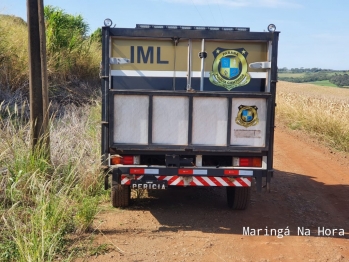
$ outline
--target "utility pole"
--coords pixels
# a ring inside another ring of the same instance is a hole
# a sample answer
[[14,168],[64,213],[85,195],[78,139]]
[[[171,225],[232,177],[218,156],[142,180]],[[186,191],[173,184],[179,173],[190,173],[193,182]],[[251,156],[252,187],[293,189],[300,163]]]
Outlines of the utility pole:
[[[47,81],[46,49],[45,30],[43,12],[43,0],[27,0],[27,15],[28,31],[29,71],[30,107],[31,135],[31,145],[33,152],[37,147],[39,141],[39,146],[45,146],[45,152],[49,154],[49,143],[45,138],[48,134],[48,104]],[[40,17],[41,25],[40,27],[39,18]]]
[[48,87],[47,65],[46,52],[46,33],[44,13],[44,7],[43,0],[39,0],[38,5],[39,28],[40,30],[40,49],[41,63],[42,85],[42,90],[43,112],[43,124],[44,138],[43,145],[45,148],[46,153],[48,158],[50,158],[50,144],[49,121],[49,110]]

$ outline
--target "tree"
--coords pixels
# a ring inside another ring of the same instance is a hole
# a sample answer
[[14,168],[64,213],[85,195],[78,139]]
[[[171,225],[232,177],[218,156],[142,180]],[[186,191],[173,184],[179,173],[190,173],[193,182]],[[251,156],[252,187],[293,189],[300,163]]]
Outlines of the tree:
[[46,6],[44,9],[45,18],[46,22],[47,46],[49,52],[58,52],[63,49],[71,51],[76,49],[81,45],[81,41],[86,37],[89,27],[80,14],[76,16],[65,13],[63,10],[56,7]]
[[91,34],[90,39],[90,40],[95,42],[102,43],[102,30],[103,29],[99,28],[97,29]]

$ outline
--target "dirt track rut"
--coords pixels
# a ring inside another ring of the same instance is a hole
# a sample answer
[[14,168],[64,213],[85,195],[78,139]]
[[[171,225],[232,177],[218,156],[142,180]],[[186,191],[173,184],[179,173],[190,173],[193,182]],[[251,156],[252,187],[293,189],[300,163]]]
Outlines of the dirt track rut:
[[[232,211],[227,208],[224,188],[189,188],[157,191],[149,197],[137,200],[127,209],[107,209],[99,214],[95,224],[97,234],[93,245],[108,244],[115,249],[106,254],[95,257],[85,257],[84,261],[349,261],[349,162],[347,158],[318,145],[312,140],[295,131],[287,131],[281,127],[276,129],[275,140],[275,158],[274,167],[276,171],[272,181],[271,192],[253,193],[251,204],[246,211]],[[290,236],[266,236],[266,229],[269,235],[272,228],[287,234],[286,228],[290,230]],[[243,227],[252,229],[261,229],[259,236],[243,235]],[[321,236],[322,229],[327,233],[337,228],[338,231],[327,236]],[[300,235],[299,228],[311,236]]]

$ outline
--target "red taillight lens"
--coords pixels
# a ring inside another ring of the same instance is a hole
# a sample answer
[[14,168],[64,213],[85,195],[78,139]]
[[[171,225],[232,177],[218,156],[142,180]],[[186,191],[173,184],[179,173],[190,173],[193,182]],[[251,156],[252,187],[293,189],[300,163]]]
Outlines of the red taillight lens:
[[252,159],[250,158],[240,158],[239,161],[239,166],[244,167],[252,166]]
[[233,163],[234,166],[245,167],[262,167],[262,157],[241,157],[239,158],[234,158]]
[[123,164],[126,165],[133,165],[134,163],[134,156],[123,156]]
[[140,164],[140,156],[138,155],[134,156],[126,155],[122,156],[118,155],[112,155],[110,161],[112,166],[113,165],[121,164],[126,165],[136,165]]

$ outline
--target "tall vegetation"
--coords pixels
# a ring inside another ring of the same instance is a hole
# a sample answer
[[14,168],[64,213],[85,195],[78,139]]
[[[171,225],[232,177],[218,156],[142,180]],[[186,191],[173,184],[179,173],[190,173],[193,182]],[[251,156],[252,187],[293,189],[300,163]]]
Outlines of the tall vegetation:
[[99,170],[100,163],[99,140],[100,136],[99,123],[100,105],[91,106],[77,108],[73,106],[69,108],[58,118],[52,118],[51,125],[51,162],[47,162],[44,152],[28,150],[30,142],[29,126],[19,106],[13,111],[8,107],[0,106],[0,113],[0,208],[0,261],[51,261],[75,255],[68,251],[70,244],[67,234],[84,232],[89,229],[94,217],[97,212],[98,196],[102,194],[102,176]]
[[[26,86],[28,82],[28,36],[26,23],[22,19],[12,16],[0,15],[0,91],[7,89],[17,89]],[[1,92],[0,93],[0,100],[1,98]]]
[[47,160],[45,153],[39,149],[33,152],[30,149],[30,128],[27,98],[28,84],[28,75],[27,24],[21,19],[11,16],[0,16],[0,261],[53,261],[72,258],[75,250],[71,250],[71,240],[67,237],[69,233],[80,233],[88,231],[97,212],[98,202],[103,193],[100,168],[100,103],[88,96],[92,89],[98,90],[98,85],[92,86],[85,83],[98,80],[101,46],[97,38],[88,36],[88,25],[81,16],[72,16],[58,8],[47,6],[45,10],[45,16],[47,36],[47,56],[50,88],[49,93],[54,105],[59,101],[58,111],[51,108],[50,134],[51,144],[51,159]]
[[282,122],[292,129],[300,129],[312,134],[327,144],[327,145],[340,151],[349,152],[349,122],[346,120],[349,119],[349,90],[331,87],[324,87],[307,84],[298,84],[283,82],[279,82],[277,94],[277,113],[278,121]]
[[336,74],[332,76],[331,75],[330,82],[338,86],[343,87],[349,87],[349,75],[345,73],[346,74]]
[[48,58],[49,56],[48,64],[51,71],[51,79],[58,77],[58,80],[67,80],[72,77],[89,78],[98,78],[97,72],[99,67],[100,57],[100,45],[98,41],[90,41],[90,39],[87,35],[89,29],[88,25],[80,15],[74,16],[66,13],[61,9],[47,5],[44,10],[46,25],[47,46]]
[[[94,81],[98,80],[99,64],[101,60],[101,45],[97,38],[88,36],[89,26],[80,15],[75,16],[66,13],[57,7],[47,6],[44,9],[46,29],[47,55],[48,70],[49,82],[51,85],[60,84],[78,79],[82,79],[86,81]],[[23,20],[13,16],[8,16],[0,15],[0,90],[8,89],[13,91],[19,89],[27,90],[28,86],[28,32],[27,25]]]

